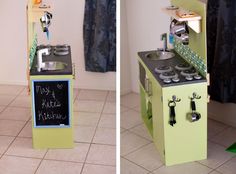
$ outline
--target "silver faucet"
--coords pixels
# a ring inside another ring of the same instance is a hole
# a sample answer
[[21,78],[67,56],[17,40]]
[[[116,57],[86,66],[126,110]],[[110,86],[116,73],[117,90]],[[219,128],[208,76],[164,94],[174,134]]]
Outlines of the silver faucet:
[[41,70],[44,66],[45,63],[43,63],[42,58],[43,55],[48,55],[49,53],[49,52],[48,48],[43,48],[45,49],[41,49],[37,51],[37,71],[40,72],[41,72]]
[[163,33],[162,35],[161,33],[161,39],[163,42],[163,51],[166,51],[168,49],[167,46],[167,33]]

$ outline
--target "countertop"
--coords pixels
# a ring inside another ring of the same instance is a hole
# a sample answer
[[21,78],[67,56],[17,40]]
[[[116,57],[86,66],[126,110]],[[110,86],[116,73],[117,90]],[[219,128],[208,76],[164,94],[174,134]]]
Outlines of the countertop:
[[160,85],[161,87],[165,87],[181,85],[190,84],[196,83],[207,82],[206,78],[204,76],[203,78],[199,80],[190,81],[184,80],[186,79],[182,76],[179,76],[179,77],[181,80],[181,82],[167,84],[163,82],[164,81],[159,78],[159,73],[158,75],[155,71],[155,68],[162,65],[168,65],[173,66],[177,64],[186,62],[178,53],[173,50],[174,54],[175,52],[175,57],[170,59],[164,60],[152,60],[146,57],[147,54],[150,53],[154,52],[157,50],[154,50],[150,51],[146,51],[138,52],[138,55],[143,62],[155,78]]
[[[72,66],[71,53],[71,49],[69,46],[69,54],[65,56],[55,56],[52,52],[51,54],[47,56],[43,56],[43,62],[46,61],[58,61],[63,62],[67,64],[66,68],[62,70],[52,71],[44,71],[38,72],[37,69],[36,64],[37,66],[37,54],[35,55],[34,60],[32,66],[30,70],[30,74],[31,76],[40,75],[72,75],[73,71],[72,70]],[[52,46],[52,49],[54,49],[54,46]]]

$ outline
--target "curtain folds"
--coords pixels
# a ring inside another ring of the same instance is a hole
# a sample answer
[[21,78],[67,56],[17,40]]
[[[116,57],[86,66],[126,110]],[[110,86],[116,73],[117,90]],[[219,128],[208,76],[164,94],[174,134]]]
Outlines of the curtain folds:
[[212,99],[223,103],[230,102],[236,103],[236,0],[208,0],[207,19],[207,34],[208,70],[211,76],[211,83],[209,88],[209,92]]
[[85,68],[87,70],[85,71],[100,72],[116,71],[116,0],[85,0],[84,29],[83,27],[84,41]]

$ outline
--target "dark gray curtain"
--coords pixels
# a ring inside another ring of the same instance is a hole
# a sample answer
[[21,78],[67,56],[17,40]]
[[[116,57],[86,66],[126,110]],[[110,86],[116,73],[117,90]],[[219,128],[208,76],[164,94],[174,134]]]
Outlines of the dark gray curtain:
[[86,71],[99,72],[116,71],[116,0],[86,0],[85,3],[84,26],[84,43],[85,65]]
[[211,76],[211,83],[209,88],[209,92],[212,99],[223,103],[227,102],[231,102],[236,103],[236,0],[208,0],[207,23],[207,27],[208,65],[208,71]]

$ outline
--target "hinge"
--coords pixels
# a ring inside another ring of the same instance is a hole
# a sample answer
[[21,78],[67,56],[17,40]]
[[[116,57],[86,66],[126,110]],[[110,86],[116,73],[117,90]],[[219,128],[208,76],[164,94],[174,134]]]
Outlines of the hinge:
[[163,96],[161,96],[161,102],[163,102]]
[[165,154],[165,149],[163,152],[164,156]]

